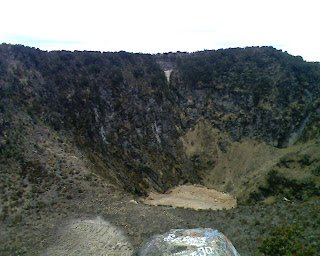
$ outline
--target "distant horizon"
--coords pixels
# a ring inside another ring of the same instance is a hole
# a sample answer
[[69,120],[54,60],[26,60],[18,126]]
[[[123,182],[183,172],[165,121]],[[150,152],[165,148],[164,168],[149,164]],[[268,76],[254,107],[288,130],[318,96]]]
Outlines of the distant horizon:
[[167,0],[157,1],[139,0],[135,1],[127,0],[91,0],[90,2],[70,0],[56,0],[55,2],[35,0],[13,0],[3,2],[1,6],[3,11],[0,17],[0,22],[5,25],[0,27],[0,43],[20,44],[41,49],[45,51],[61,50],[72,51],[85,51],[116,52],[121,51],[150,54],[172,52],[195,52],[210,49],[215,50],[219,49],[240,48],[255,46],[271,46],[295,56],[300,56],[308,62],[320,62],[320,38],[317,33],[319,24],[318,13],[320,2],[315,0],[306,0],[302,3],[283,0],[256,1],[252,0],[229,0],[225,1],[207,0],[190,1],[186,0]]
[[190,54],[199,52],[208,51],[216,51],[221,50],[236,49],[255,48],[259,48],[268,47],[273,48],[277,50],[295,57],[301,57],[304,61],[309,62],[320,63],[320,61],[309,61],[304,59],[303,56],[299,55],[294,55],[287,51],[280,48],[275,47],[271,45],[267,45],[257,46],[255,45],[251,46],[235,47],[237,46],[215,49],[205,49],[193,51],[180,51],[182,50],[163,52],[137,52],[122,50],[110,51],[90,50],[85,50],[87,49],[81,50],[68,50],[64,49],[52,50],[42,49],[38,47],[35,46],[18,43],[10,43],[4,42],[0,44],[3,44],[21,46],[30,48],[40,50],[44,52],[60,52],[64,51],[69,52],[93,52],[108,53],[112,53],[125,52],[135,54],[144,54],[149,55],[147,54],[154,55],[160,54],[179,53],[186,53]]

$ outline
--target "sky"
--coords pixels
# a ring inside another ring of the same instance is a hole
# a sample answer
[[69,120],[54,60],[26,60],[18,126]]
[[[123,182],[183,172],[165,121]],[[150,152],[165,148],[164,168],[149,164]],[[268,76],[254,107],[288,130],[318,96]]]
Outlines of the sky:
[[0,7],[0,43],[20,44],[46,50],[60,50],[117,51],[125,51],[139,53],[155,53],[183,51],[190,52],[228,48],[254,46],[271,46],[286,51],[290,54],[302,56],[306,61],[320,61],[320,39],[319,32],[320,18],[319,14],[320,6],[320,0],[267,0],[160,0],[54,0],[2,0]]

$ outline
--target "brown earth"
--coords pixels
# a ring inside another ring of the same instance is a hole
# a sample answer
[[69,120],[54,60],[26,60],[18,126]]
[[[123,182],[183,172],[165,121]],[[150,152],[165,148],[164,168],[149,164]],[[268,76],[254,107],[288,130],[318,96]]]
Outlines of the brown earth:
[[[95,192],[91,191],[89,186],[81,196],[70,199],[62,199],[54,205],[42,208],[29,209],[16,223],[8,220],[0,226],[0,255],[49,255],[53,256],[68,255],[100,255],[98,254],[90,254],[93,250],[104,255],[124,255],[120,252],[128,253],[140,247],[153,235],[166,233],[171,229],[211,228],[219,230],[227,236],[241,255],[257,255],[259,242],[270,230],[285,223],[290,224],[303,220],[315,231],[314,238],[316,239],[319,232],[317,221],[320,217],[319,204],[318,199],[308,202],[294,203],[283,201],[266,205],[238,206],[229,210],[199,210],[179,208],[164,206],[154,206],[142,204],[139,199],[112,187],[93,184]],[[101,229],[107,230],[106,237],[100,236]],[[109,251],[104,251],[100,248],[102,244],[108,247]],[[76,254],[80,247],[85,254]],[[63,249],[70,253],[61,254]]]
[[152,192],[143,202],[144,203],[150,205],[163,205],[176,207],[189,208],[197,210],[203,209],[207,209],[216,210],[225,208],[226,209],[230,209],[236,207],[237,205],[236,199],[230,195],[226,193],[220,192],[213,189],[207,189],[206,187],[199,185],[181,185],[183,186],[176,187],[169,190],[166,193],[162,194]]
[[43,253],[44,256],[69,255],[84,255],[82,256],[91,255],[107,255],[130,256],[133,252],[133,248],[128,239],[120,229],[98,216],[96,219],[86,219],[84,220],[80,219],[72,220],[67,226],[57,233],[58,238],[55,243],[47,248]]
[[[20,141],[20,146],[24,148],[24,161],[30,174],[40,175],[38,179],[29,181],[28,176],[19,176],[15,170],[19,170],[18,162],[10,161],[11,168],[1,168],[2,174],[1,185],[5,188],[4,192],[0,228],[0,255],[78,255],[79,247],[84,255],[88,255],[95,250],[96,255],[122,255],[138,248],[154,235],[167,232],[172,229],[212,228],[220,231],[230,239],[241,255],[257,255],[258,245],[274,227],[303,221],[310,235],[310,244],[319,240],[320,211],[318,198],[305,202],[274,201],[269,204],[244,205],[240,203],[236,208],[220,207],[224,210],[215,210],[213,205],[205,210],[195,207],[216,203],[221,204],[235,199],[225,194],[199,186],[181,186],[170,190],[164,195],[153,194],[153,202],[171,199],[170,204],[160,203],[156,206],[142,204],[142,200],[127,193],[108,180],[102,178],[95,173],[97,166],[86,160],[86,152],[74,147],[66,135],[47,128],[40,123],[29,125],[32,121],[22,116],[18,116],[25,124],[20,137],[26,139]],[[254,175],[275,167],[282,173],[292,175],[296,178],[312,173],[320,163],[319,141],[303,146],[299,145],[286,149],[273,149],[262,144],[243,141],[232,144],[224,135],[213,129],[202,134],[206,125],[205,121],[191,130],[181,139],[188,157],[193,158],[198,154],[202,163],[207,163],[207,175],[203,178],[204,185],[223,191],[228,191],[237,196],[240,191],[252,191],[249,185],[255,183]],[[308,155],[311,164],[301,167],[302,161]],[[40,179],[44,174],[53,176],[53,179]],[[235,186],[228,186],[227,180],[232,180]],[[173,202],[178,203],[173,207],[166,207]],[[102,244],[108,248],[108,252],[103,251]],[[31,161],[39,164],[27,166]],[[106,232],[104,237],[100,235],[101,230]],[[21,191],[22,196],[18,197],[17,192]],[[270,160],[265,163],[260,159]],[[60,253],[64,250],[69,253]]]

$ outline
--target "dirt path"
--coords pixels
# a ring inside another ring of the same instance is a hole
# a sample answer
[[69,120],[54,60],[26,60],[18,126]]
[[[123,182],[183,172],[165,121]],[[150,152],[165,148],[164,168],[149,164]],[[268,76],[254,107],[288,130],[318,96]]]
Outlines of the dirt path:
[[142,201],[146,204],[151,205],[164,205],[176,207],[188,208],[197,209],[195,210],[204,209],[209,209],[216,210],[225,208],[226,209],[230,209],[236,207],[237,203],[235,198],[228,194],[211,189],[198,185],[184,185],[171,189],[164,194],[150,193],[148,197]]
[[73,221],[62,230],[57,236],[58,238],[55,244],[48,248],[43,254],[45,256],[53,256],[66,255],[75,256],[81,255],[85,256],[90,255],[117,255],[122,256],[131,255],[133,251],[133,248],[125,235],[120,230],[110,223],[98,217],[96,219],[82,220],[78,219]]

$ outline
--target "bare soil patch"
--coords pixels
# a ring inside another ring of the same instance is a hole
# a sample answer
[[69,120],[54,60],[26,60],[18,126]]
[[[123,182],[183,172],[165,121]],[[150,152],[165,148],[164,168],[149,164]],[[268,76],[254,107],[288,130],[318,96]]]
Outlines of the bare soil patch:
[[151,205],[163,205],[176,207],[189,208],[197,210],[202,209],[220,210],[221,209],[230,209],[236,207],[237,203],[236,199],[229,194],[212,189],[209,189],[203,186],[197,185],[181,185],[183,186],[176,187],[169,190],[165,194],[154,193],[150,193],[148,197],[142,201],[146,204]]
[[132,254],[133,248],[128,239],[117,227],[99,217],[95,219],[83,220],[75,220],[71,223],[59,233],[57,241],[45,251],[43,255],[49,256],[68,255],[116,255],[123,256]]
[[170,82],[170,78],[171,72],[174,70],[171,69],[169,70],[165,70],[164,72],[168,82]]

